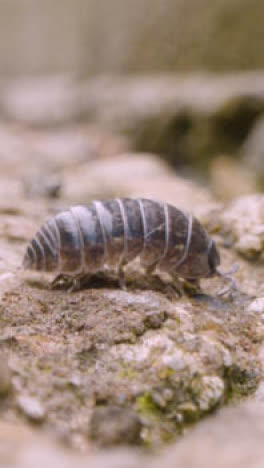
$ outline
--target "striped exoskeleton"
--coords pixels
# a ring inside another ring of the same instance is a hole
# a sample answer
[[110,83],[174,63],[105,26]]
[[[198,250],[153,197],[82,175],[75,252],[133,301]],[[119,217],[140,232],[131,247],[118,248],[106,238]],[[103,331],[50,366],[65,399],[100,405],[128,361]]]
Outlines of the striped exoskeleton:
[[[56,272],[55,284],[62,278],[69,278],[77,289],[85,278],[103,270],[105,266],[117,272],[120,283],[124,285],[124,278],[123,267],[137,257],[149,275],[157,269],[169,273],[178,286],[180,279],[188,280],[191,284],[198,285],[199,279],[219,275],[224,276],[216,269],[220,262],[220,257],[214,241],[209,236],[198,220],[194,216],[186,214],[172,205],[147,199],[135,199],[123,198],[104,201],[95,201],[86,205],[73,206],[68,210],[60,213],[46,221],[29,244],[25,254],[23,264],[25,268],[46,271]],[[224,279],[231,280],[229,276]]]

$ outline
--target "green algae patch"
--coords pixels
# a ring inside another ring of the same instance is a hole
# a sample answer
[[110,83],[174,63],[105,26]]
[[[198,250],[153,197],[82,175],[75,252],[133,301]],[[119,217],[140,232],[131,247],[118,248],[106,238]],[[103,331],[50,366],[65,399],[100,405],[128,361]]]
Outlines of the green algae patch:
[[154,400],[150,393],[146,392],[146,393],[140,396],[136,399],[136,407],[139,413],[141,413],[147,415],[151,415],[157,417],[161,417],[162,413],[163,414],[160,408]]

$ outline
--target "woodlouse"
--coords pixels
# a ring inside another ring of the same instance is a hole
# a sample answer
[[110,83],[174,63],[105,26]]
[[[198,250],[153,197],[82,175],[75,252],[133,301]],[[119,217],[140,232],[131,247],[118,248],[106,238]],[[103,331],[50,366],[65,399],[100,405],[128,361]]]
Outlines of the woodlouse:
[[200,278],[211,277],[219,274],[228,280],[232,279],[217,271],[217,267],[220,263],[220,257],[214,241],[209,236],[198,220],[194,216],[186,214],[172,205],[147,199],[135,199],[124,198],[104,201],[95,201],[87,205],[72,206],[69,210],[60,213],[46,221],[29,244],[24,257],[23,266],[28,269],[56,272],[55,284],[61,277],[67,277],[77,284],[86,277],[102,270],[104,266],[117,271],[121,284],[124,280],[123,267],[137,257],[149,275],[157,269],[165,271],[171,275],[178,285],[180,278],[197,284]]

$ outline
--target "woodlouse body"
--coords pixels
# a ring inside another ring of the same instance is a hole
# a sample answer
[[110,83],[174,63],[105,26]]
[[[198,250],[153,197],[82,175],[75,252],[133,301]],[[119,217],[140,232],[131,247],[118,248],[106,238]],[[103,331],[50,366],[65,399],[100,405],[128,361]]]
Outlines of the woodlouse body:
[[190,279],[196,279],[216,275],[216,268],[221,261],[215,245],[197,219],[191,215],[187,215],[170,204],[144,199],[131,199],[125,198],[104,201],[95,201],[87,205],[74,206],[67,211],[62,212],[51,218],[42,226],[28,246],[24,258],[23,264],[25,268],[46,271],[56,271],[57,275],[65,274],[73,277],[92,274],[102,270],[104,266],[117,270],[121,276],[123,266],[138,257],[148,272],[153,272],[156,268],[168,272],[174,277]]

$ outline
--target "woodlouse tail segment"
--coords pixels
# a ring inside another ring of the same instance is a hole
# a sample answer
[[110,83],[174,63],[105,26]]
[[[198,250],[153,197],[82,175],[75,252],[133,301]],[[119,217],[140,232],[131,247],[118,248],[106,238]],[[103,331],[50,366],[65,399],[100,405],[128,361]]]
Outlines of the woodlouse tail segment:
[[217,270],[215,272],[217,276],[221,277],[224,282],[228,282],[230,284],[229,285],[220,290],[217,294],[218,296],[222,296],[228,294],[233,291],[237,290],[237,285],[235,280],[232,275],[238,271],[240,265],[236,264],[228,271],[229,272],[223,273]]
[[24,269],[36,270],[49,271],[53,271],[57,268],[58,260],[58,250],[57,246],[58,244],[57,239],[52,229],[52,222],[50,227],[49,224],[51,223],[49,221],[44,225],[42,226],[35,236],[31,241],[28,246],[23,260],[23,265]]

